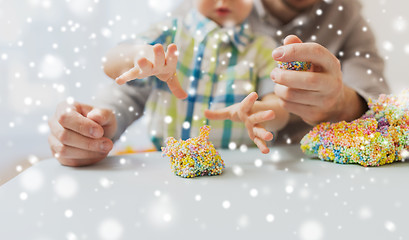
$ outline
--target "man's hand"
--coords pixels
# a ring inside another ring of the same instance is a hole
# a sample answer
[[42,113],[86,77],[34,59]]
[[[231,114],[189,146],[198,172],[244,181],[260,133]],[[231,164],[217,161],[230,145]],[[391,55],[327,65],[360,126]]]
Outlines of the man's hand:
[[81,166],[93,164],[105,158],[109,152],[113,147],[113,143],[110,139],[114,136],[117,129],[117,125],[115,116],[111,110],[95,108],[91,106],[79,103],[70,104],[63,102],[58,105],[54,116],[49,121],[49,125],[51,133],[48,139],[51,150],[55,158],[57,158],[62,165],[73,166]]
[[348,121],[359,117],[363,112],[365,107],[356,92],[343,84],[341,68],[339,60],[328,50],[322,46],[316,43],[302,43],[300,39],[294,35],[290,35],[284,39],[284,45],[278,48],[273,51],[273,58],[278,61],[288,62],[291,61],[303,61],[312,62],[312,69],[309,71],[299,71],[283,70],[276,67],[271,73],[271,78],[276,84],[275,89],[275,93],[280,99],[280,103],[286,110],[299,116],[306,122],[312,125],[318,124],[323,121],[337,121],[344,120]]
[[135,60],[135,66],[114,80],[119,84],[123,84],[129,81],[136,79],[141,79],[145,78],[149,76],[155,76],[162,81],[166,82],[171,92],[178,98],[183,99],[187,97],[187,93],[182,88],[176,74],[176,68],[178,59],[177,52],[177,48],[175,44],[170,44],[165,55],[165,53],[162,44],[157,44],[153,46],[147,46],[147,51],[153,51],[153,62],[149,61],[146,57],[137,57]]
[[261,123],[274,119],[275,115],[274,111],[270,110],[256,112],[252,112],[252,109],[258,97],[257,93],[254,92],[250,94],[241,102],[222,109],[214,110],[205,110],[204,114],[206,118],[214,120],[223,120],[228,119],[234,121],[240,121],[244,123],[247,129],[249,136],[254,142],[260,150],[261,152],[265,154],[269,152],[269,149],[266,144],[266,141],[271,141],[273,138],[273,134],[269,132],[263,127]]

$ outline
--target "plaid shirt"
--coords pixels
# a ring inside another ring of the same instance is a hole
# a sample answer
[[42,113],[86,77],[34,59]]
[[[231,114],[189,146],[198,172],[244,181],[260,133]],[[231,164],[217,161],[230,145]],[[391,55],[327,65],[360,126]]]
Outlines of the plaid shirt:
[[152,85],[152,91],[145,106],[145,113],[148,117],[149,131],[153,142],[158,149],[163,145],[165,139],[170,136],[185,139],[197,136],[202,125],[207,124],[212,127],[209,140],[217,147],[227,148],[232,141],[237,146],[243,144],[250,145],[254,144],[249,137],[243,123],[226,120],[209,120],[204,117],[204,109],[220,109],[242,101],[250,92],[258,90],[259,96],[263,90],[272,92],[273,83],[270,77],[271,70],[275,67],[275,63],[271,57],[271,52],[276,47],[272,39],[254,34],[246,22],[233,28],[222,28],[196,11],[191,11],[185,18],[177,19],[172,19],[168,22],[162,23],[143,34],[141,38],[145,43],[154,44],[160,43],[167,47],[170,43],[174,43],[178,46],[179,56],[177,68],[177,76],[182,86],[188,93],[187,99],[180,100],[173,96],[165,83],[153,76],[146,79]]

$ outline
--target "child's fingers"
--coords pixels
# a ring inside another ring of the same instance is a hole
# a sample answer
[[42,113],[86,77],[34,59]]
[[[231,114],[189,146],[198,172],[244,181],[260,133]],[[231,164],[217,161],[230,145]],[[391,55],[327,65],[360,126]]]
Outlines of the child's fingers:
[[153,46],[154,58],[154,66],[157,67],[161,67],[165,65],[165,53],[162,45],[161,44],[157,44]]
[[144,58],[140,58],[137,62],[137,63],[139,67],[141,72],[140,71],[141,78],[144,78],[148,76],[157,75],[155,74],[154,73],[154,65],[148,59]]
[[177,75],[175,74],[166,82],[170,90],[176,97],[180,99],[184,99],[188,96],[186,92],[183,89],[179,81],[178,80]]
[[252,114],[248,117],[248,121],[249,121],[254,124],[261,123],[266,121],[271,120],[275,118],[275,114],[274,111],[270,110],[265,110],[267,111],[262,111]]
[[238,108],[237,114],[240,120],[246,124],[246,126],[249,130],[249,134],[251,136],[253,135],[251,134],[250,133],[251,131],[250,130],[252,127],[247,124],[248,120],[248,114],[253,106],[258,97],[257,93],[253,92],[252,92],[241,101]]
[[224,109],[212,110],[206,110],[205,109],[204,114],[207,119],[216,120],[221,120],[230,119],[231,114],[228,108],[222,108]]
[[177,46],[174,44],[170,44],[167,49],[165,60],[165,64],[167,71],[172,72],[176,69],[177,65],[178,58],[177,53]]
[[258,125],[255,125],[253,128],[253,133],[255,134],[256,138],[259,138],[265,141],[271,141],[274,137],[272,133],[267,131],[265,128]]
[[135,79],[140,78],[140,74],[141,72],[139,68],[137,66],[133,68],[124,73],[115,79],[116,83],[120,84],[121,85],[127,82]]
[[245,98],[244,98],[240,104],[240,109],[239,111],[243,113],[246,113],[250,111],[256,101],[258,97],[257,93],[256,92],[252,92]]
[[265,141],[260,139],[257,137],[255,138],[254,138],[253,142],[254,140],[254,142],[263,154],[267,154],[269,151],[269,147],[268,149],[267,145]]
[[254,140],[255,136],[254,131],[253,133],[253,129],[254,125],[249,121],[244,121],[245,125],[246,128],[249,136],[251,140]]

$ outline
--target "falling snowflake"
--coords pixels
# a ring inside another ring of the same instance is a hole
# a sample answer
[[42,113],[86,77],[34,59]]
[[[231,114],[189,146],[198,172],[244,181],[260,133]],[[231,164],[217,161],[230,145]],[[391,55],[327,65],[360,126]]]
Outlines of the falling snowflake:
[[250,189],[249,193],[251,197],[257,197],[258,195],[258,190],[254,188],[252,189]]
[[407,23],[405,19],[401,16],[398,17],[394,19],[392,24],[394,29],[399,32],[404,32],[406,29]]
[[321,223],[315,220],[309,220],[301,224],[299,234],[300,232],[300,238],[303,240],[319,240],[323,239],[324,231],[324,229]]
[[78,190],[78,184],[76,180],[70,176],[66,175],[64,175],[57,178],[54,183],[54,189],[57,195],[63,198],[70,198],[76,195]]
[[172,7],[173,7],[172,0],[149,0],[148,2],[151,9],[160,13],[163,13],[171,11]]
[[285,190],[287,194],[291,194],[294,190],[294,187],[290,185],[289,185],[285,187]]
[[389,51],[393,51],[394,47],[392,43],[389,41],[384,41],[383,43],[383,47],[386,51],[391,52]]
[[394,222],[390,221],[386,221],[384,224],[385,228],[389,231],[392,232],[396,231],[396,226]]
[[230,201],[226,200],[222,202],[222,207],[225,209],[229,209],[231,205]]
[[196,196],[195,194],[195,200],[197,201],[201,201],[202,198],[201,195],[197,194]]
[[274,221],[275,219],[274,215],[272,214],[267,214],[266,219],[266,221],[270,223]]
[[63,73],[64,68],[64,64],[63,60],[59,57],[54,55],[48,54],[49,55],[45,55],[41,63],[40,64],[40,70],[42,74],[43,77],[48,78],[53,78],[53,79],[61,77]]
[[230,150],[235,150],[237,148],[237,144],[234,142],[230,142],[228,146]]
[[35,169],[30,169],[26,171],[24,175],[22,175],[19,179],[22,186],[22,187],[28,191],[36,191],[40,189],[43,186],[44,182],[44,177],[43,173],[39,170],[34,168]]
[[233,168],[233,173],[237,176],[241,176],[243,175],[243,171],[242,167],[238,166],[239,165],[234,165]]
[[28,196],[29,195],[25,192],[21,192],[19,196],[21,200],[24,200],[22,201],[27,200]]
[[114,219],[105,219],[99,224],[98,231],[100,239],[106,240],[110,240],[121,239],[123,234],[124,228],[120,222],[118,220]]
[[370,208],[368,207],[362,207],[360,210],[359,208],[358,215],[361,219],[368,219],[372,217],[372,212]]
[[68,210],[65,210],[64,214],[66,218],[71,218],[73,215],[73,211],[70,209],[66,209]]
[[99,181],[100,185],[104,188],[109,188],[113,185],[113,181],[112,181],[105,177],[101,178]]

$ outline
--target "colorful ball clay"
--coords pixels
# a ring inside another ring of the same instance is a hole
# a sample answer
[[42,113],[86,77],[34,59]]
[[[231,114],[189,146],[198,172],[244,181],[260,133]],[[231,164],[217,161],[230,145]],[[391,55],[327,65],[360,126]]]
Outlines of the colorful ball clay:
[[222,174],[225,167],[224,162],[208,138],[210,131],[210,126],[205,125],[200,128],[200,133],[198,137],[189,138],[185,141],[181,140],[177,141],[173,136],[166,139],[166,147],[162,147],[163,155],[169,156],[172,170],[175,174],[182,177],[189,178],[208,175],[209,176]]
[[308,155],[317,156],[322,160],[347,164],[352,163],[359,164],[363,166],[378,166],[393,162],[400,161],[407,156],[409,148],[409,88],[396,95],[382,95],[375,101],[369,100],[368,104],[369,110],[360,118],[352,122],[322,123],[313,128],[301,141],[301,150]]
[[310,70],[311,66],[311,62],[298,61],[284,62],[277,61],[277,64],[280,69],[291,70],[302,71],[306,71]]

